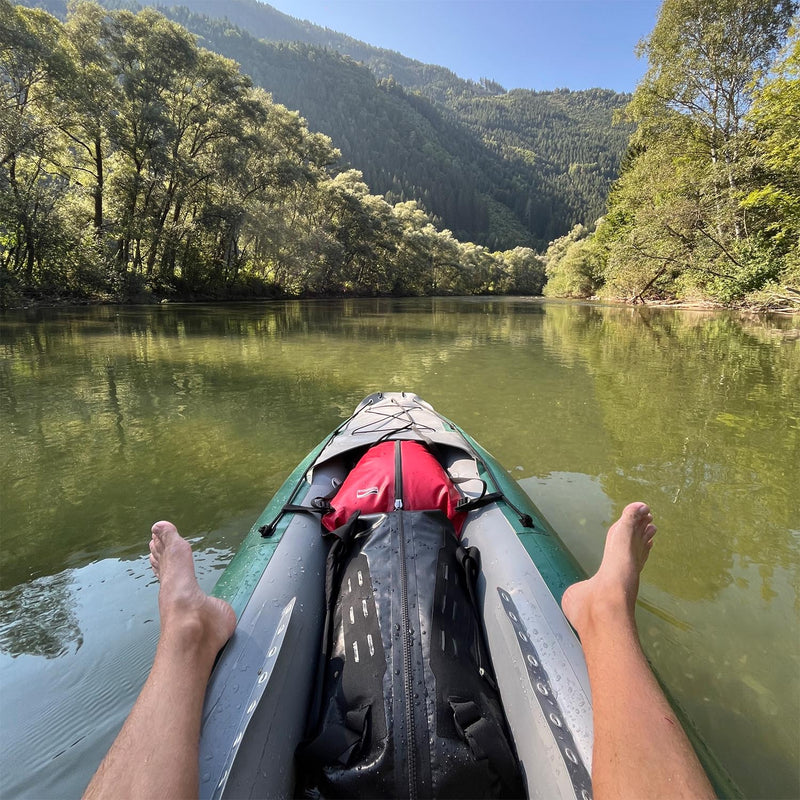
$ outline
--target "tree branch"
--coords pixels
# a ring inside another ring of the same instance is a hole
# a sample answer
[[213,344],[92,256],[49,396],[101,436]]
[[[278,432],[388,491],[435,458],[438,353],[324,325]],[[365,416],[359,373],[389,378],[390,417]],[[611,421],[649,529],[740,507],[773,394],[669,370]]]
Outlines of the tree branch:
[[[699,224],[696,229],[720,248],[730,261],[743,270],[744,266],[729,252],[725,246],[709,233]],[[726,276],[729,277],[733,280],[733,276]]]
[[634,305],[638,299],[644,306],[645,302],[643,295],[647,291],[648,291],[655,282],[666,270],[666,264],[659,269],[651,279],[639,293],[635,295],[632,301]]

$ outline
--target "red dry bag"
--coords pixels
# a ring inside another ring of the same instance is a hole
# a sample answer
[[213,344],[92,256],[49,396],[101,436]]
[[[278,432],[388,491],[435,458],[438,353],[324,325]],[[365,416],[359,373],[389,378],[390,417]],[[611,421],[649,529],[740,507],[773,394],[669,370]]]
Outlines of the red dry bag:
[[455,510],[461,496],[447,473],[424,445],[416,441],[398,440],[383,442],[369,449],[350,472],[331,502],[332,511],[324,516],[322,522],[327,530],[332,531],[345,523],[356,509],[363,514],[384,513],[400,508],[413,511],[440,510],[453,524],[457,536],[460,536],[466,513]]

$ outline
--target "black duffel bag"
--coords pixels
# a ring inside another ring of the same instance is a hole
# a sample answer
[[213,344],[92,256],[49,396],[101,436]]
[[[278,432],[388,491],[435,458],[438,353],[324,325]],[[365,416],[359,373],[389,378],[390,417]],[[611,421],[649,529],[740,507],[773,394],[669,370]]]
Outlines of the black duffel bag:
[[440,511],[397,511],[360,517],[358,512],[332,534],[326,574],[327,613],[322,657],[306,742],[298,753],[298,790],[304,797],[393,798],[462,798],[525,797],[519,765],[510,739],[488,659],[475,599],[475,580],[480,566],[476,549],[461,547],[449,519]]

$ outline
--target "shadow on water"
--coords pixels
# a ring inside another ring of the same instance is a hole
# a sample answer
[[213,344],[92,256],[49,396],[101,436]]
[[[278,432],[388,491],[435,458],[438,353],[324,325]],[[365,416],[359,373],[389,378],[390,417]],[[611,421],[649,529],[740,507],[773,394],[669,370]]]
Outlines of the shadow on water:
[[[662,532],[645,572],[639,618],[647,654],[700,733],[749,796],[798,796],[796,719],[800,716],[799,588],[800,326],[794,319],[749,319],[737,314],[471,298],[455,299],[321,301],[208,306],[111,307],[20,312],[0,317],[0,496],[3,543],[0,560],[3,611],[0,648],[20,677],[35,662],[86,664],[110,624],[131,626],[134,643],[152,635],[136,617],[86,626],[86,577],[98,563],[138,564],[154,519],[171,517],[207,547],[233,552],[265,503],[301,458],[373,390],[413,390],[480,440],[523,484],[588,572],[598,564],[606,527],[632,499],[646,499],[654,509]],[[75,737],[85,735],[92,717],[73,719]],[[90,596],[101,605],[109,590],[106,583]]]
[[[157,585],[150,571],[147,557],[142,554],[133,559],[108,558],[2,593],[3,623],[0,641],[0,679],[4,688],[0,699],[0,797],[79,798],[91,776],[121,726],[151,666],[158,631]],[[231,555],[230,551],[210,548],[195,551],[195,565],[201,586],[208,592]]]

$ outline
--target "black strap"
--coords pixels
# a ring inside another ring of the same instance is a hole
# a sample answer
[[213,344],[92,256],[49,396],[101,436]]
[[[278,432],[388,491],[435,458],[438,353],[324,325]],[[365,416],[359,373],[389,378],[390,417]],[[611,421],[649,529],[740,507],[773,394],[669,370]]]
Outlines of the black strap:
[[484,494],[478,498],[472,499],[466,499],[459,502],[456,508],[457,511],[471,511],[482,507],[496,501],[501,500],[507,504],[518,516],[519,520],[523,527],[530,528],[536,528],[531,515],[523,512],[501,491],[496,491],[488,494]]
[[[470,446],[474,459],[480,464],[491,479],[497,490],[491,494],[496,495],[495,499],[502,499],[517,515],[522,526],[528,528],[534,529],[535,525],[531,515],[523,512],[503,493],[499,490],[500,484],[489,465],[482,459],[474,448]],[[467,510],[471,510],[482,506],[474,506]],[[482,494],[480,500],[489,495]],[[453,426],[458,430],[457,426]]]
[[471,605],[475,613],[475,648],[478,664],[479,673],[496,692],[497,686],[492,673],[491,662],[487,652],[480,621],[482,617],[477,598],[477,581],[480,570],[480,554],[478,548],[474,547],[466,548],[460,545],[456,551],[456,560],[464,571],[466,585]]
[[331,532],[323,531],[323,536],[332,540],[326,559],[325,582],[325,617],[315,683],[315,691],[308,719],[308,738],[316,738],[322,722],[322,700],[326,667],[331,650],[331,636],[334,612],[338,588],[341,582],[341,572],[351,548],[351,544],[360,512],[356,509],[345,524]]
[[508,782],[509,778],[518,774],[518,765],[505,737],[499,734],[496,724],[482,715],[476,703],[472,700],[461,700],[457,698],[450,698],[449,703],[452,710],[457,731],[467,743],[476,760],[486,759],[497,777],[504,787],[506,797],[511,788]]
[[[528,528],[536,528],[531,515],[523,512],[501,491],[497,490],[487,494],[487,483],[481,479],[477,478],[484,485],[480,496],[476,498],[465,496],[456,504],[456,511],[465,512],[476,510],[496,501],[503,501],[516,513],[522,526]],[[469,477],[460,477],[454,478],[450,476],[451,482],[457,484],[477,479]],[[497,482],[485,463],[481,462],[496,485]]]
[[[350,416],[346,419],[331,433],[317,452],[317,458],[313,463],[317,465],[320,463],[319,458],[331,443],[348,424],[366,407],[373,404],[374,400],[369,397],[368,402],[362,402]],[[259,531],[263,537],[268,537],[273,535],[277,525],[284,515],[284,509],[281,509],[273,521],[260,527]],[[298,497],[301,487],[306,486],[306,474],[304,473],[299,477],[297,482],[292,489],[289,498],[290,502]],[[308,510],[306,506],[301,508]]]
[[504,495],[500,492],[492,492],[488,494],[484,494],[477,498],[472,498],[466,497],[458,502],[456,506],[456,511],[463,512],[469,512],[475,510],[502,499],[504,499]]
[[323,515],[332,510],[332,509],[326,498],[317,497],[312,500],[312,506],[297,505],[289,503],[283,506],[275,517],[271,522],[261,526],[259,529],[261,536],[265,538],[271,537],[275,532],[278,524],[286,513],[305,513],[313,515]]

